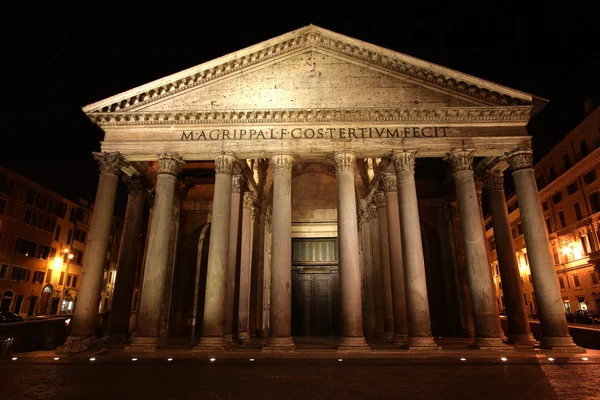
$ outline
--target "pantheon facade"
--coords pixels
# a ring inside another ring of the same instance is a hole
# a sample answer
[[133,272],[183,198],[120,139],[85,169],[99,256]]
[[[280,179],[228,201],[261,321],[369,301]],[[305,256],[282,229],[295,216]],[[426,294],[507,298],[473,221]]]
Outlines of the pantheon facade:
[[[519,204],[542,331],[541,346],[552,350],[579,351],[568,332],[532,166],[531,140],[525,125],[548,102],[532,95],[314,26],[310,25],[83,107],[85,114],[105,132],[100,152],[93,154],[100,164],[100,176],[77,306],[72,327],[72,338],[93,334],[118,180],[125,179],[129,192],[121,254],[108,329],[110,339],[127,341],[127,350],[155,351],[171,338],[189,338],[193,351],[223,349],[261,336],[263,352],[293,352],[296,336],[336,336],[339,351],[370,351],[367,339],[375,337],[411,351],[439,351],[438,337],[471,337],[470,347],[481,349],[513,347],[530,348],[537,344],[529,328],[504,195],[503,178],[513,179]],[[483,226],[482,193],[492,217],[507,310],[508,330],[501,327]],[[135,327],[128,328],[137,263],[141,258],[143,279]],[[146,243],[140,243],[143,213],[150,214]]]

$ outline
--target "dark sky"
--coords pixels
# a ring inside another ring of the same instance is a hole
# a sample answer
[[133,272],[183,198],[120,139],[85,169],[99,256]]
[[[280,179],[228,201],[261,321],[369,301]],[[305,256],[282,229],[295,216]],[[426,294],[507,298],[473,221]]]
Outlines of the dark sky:
[[[232,2],[214,5],[180,6],[164,3],[162,8],[129,12],[108,3],[96,3],[94,10],[55,8],[28,13],[19,30],[6,22],[2,27],[5,83],[2,104],[1,164],[71,199],[80,197],[94,202],[99,169],[90,152],[99,151],[103,133],[90,122],[81,110],[83,106],[179,71],[313,23],[327,29],[547,99],[551,102],[528,126],[536,156],[541,156],[583,119],[583,100],[593,97],[600,105],[600,23],[591,10],[569,8],[569,3],[562,4],[560,10],[528,9],[520,3],[490,3],[489,9],[462,9],[454,3],[442,7],[428,1],[423,6],[398,3],[396,9],[369,10],[366,2],[358,9],[326,11],[321,4],[293,4],[272,9],[256,4],[238,12]],[[124,199],[121,184],[119,202]]]

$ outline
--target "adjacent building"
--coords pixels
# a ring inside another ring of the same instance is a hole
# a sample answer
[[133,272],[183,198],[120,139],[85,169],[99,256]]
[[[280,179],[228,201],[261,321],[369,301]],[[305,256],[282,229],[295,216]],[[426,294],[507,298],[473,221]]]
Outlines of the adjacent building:
[[[551,247],[555,269],[565,313],[572,313],[578,310],[600,311],[600,283],[599,270],[594,267],[594,262],[600,249],[599,241],[600,215],[600,107],[596,107],[592,99],[585,102],[585,118],[549,152],[536,162],[534,167],[536,179],[546,227]],[[519,206],[517,197],[514,193],[508,197],[507,202],[510,222],[523,289],[524,301],[528,314],[534,316],[539,313],[531,278],[530,263],[524,237]],[[501,311],[505,308],[502,283],[500,276],[493,229],[490,215],[486,219],[486,234],[490,243],[492,272],[497,290],[498,302]]]
[[[31,316],[61,314],[72,314],[77,301],[93,209],[93,205],[80,198],[76,203],[4,167],[0,168],[0,310],[14,312],[26,318]],[[122,218],[114,216],[112,226],[110,250],[106,260],[105,286],[103,290],[100,311],[106,311],[110,306],[110,300],[116,272],[116,262],[122,225]]]

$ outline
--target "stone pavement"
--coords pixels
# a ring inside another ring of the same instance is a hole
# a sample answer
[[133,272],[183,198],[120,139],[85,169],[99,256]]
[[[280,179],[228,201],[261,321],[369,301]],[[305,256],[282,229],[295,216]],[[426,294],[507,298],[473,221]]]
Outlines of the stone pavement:
[[418,353],[400,350],[380,341],[370,341],[372,351],[361,354],[335,351],[336,340],[319,338],[296,338],[297,351],[282,356],[261,352],[259,339],[244,347],[235,346],[220,352],[193,353],[182,344],[175,344],[151,353],[131,353],[113,347],[92,357],[84,352],[70,357],[63,352],[48,351],[14,354],[0,361],[0,400],[67,399],[289,399],[492,399],[600,400],[600,350],[588,350],[582,354],[555,353],[541,350],[521,351],[487,351],[466,349],[467,339],[438,339],[444,350],[426,353]]

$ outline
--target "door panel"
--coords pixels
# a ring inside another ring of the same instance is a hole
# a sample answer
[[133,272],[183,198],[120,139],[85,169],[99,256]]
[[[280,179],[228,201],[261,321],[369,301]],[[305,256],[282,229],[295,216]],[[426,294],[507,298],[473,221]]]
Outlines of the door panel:
[[292,335],[305,336],[331,336],[339,333],[339,310],[337,297],[339,290],[336,285],[339,281],[337,271],[326,266],[318,272],[314,272],[315,268],[311,268],[312,273],[296,268],[292,273]]

